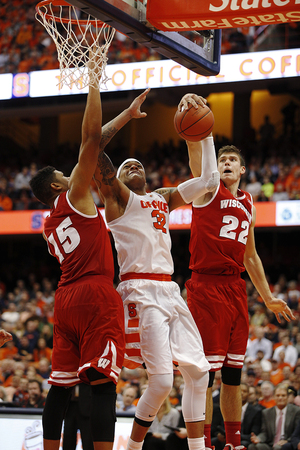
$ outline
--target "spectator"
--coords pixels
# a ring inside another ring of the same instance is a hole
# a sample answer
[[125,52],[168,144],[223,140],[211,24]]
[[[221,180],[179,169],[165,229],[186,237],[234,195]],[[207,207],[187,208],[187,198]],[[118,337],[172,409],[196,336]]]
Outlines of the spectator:
[[4,177],[0,177],[0,211],[9,211],[13,209],[13,203],[10,197],[8,196],[7,191],[7,181]]
[[270,408],[274,406],[275,406],[276,403],[274,397],[274,387],[272,383],[268,381],[264,381],[261,385],[261,389],[262,397],[258,402],[260,405],[266,408]]
[[300,419],[300,409],[297,405],[288,404],[288,391],[286,386],[278,385],[275,391],[276,406],[265,409],[262,413],[262,427],[261,432],[257,435],[253,434],[251,437],[251,443],[248,448],[250,450],[271,450],[272,448],[275,450],[281,450],[282,447],[292,435]]
[[296,200],[300,198],[300,167],[296,167],[296,169],[287,177],[286,184],[286,189],[289,195],[289,199],[292,200]]
[[33,360],[33,356],[32,351],[29,340],[27,336],[23,335],[20,339],[18,345],[18,352],[15,356],[15,359],[19,361],[26,361],[28,362]]
[[265,359],[264,351],[262,350],[258,350],[256,355],[256,359],[255,362],[260,364],[260,365],[262,369],[262,374],[270,373],[272,367],[270,362],[269,359]]
[[29,191],[30,191],[29,180],[30,182],[31,176],[28,166],[24,166],[21,171],[16,175],[14,183],[14,188],[15,186],[16,191],[21,191],[22,189],[26,189]]
[[248,403],[252,404],[253,405],[258,405],[258,399],[256,390],[255,386],[248,386],[248,391],[249,389],[248,396]]
[[38,363],[42,358],[46,358],[48,362],[51,361],[52,351],[52,349],[47,346],[46,340],[44,337],[40,337],[37,342],[37,345],[35,349],[34,347],[33,354],[33,359],[35,363]]
[[246,184],[245,189],[248,192],[252,195],[253,199],[255,202],[259,200],[261,193],[262,184],[261,183],[257,178],[255,174],[253,174],[250,179],[249,183]]
[[260,433],[262,420],[261,413],[262,409],[258,406],[249,402],[249,388],[247,384],[241,382],[242,409],[241,428],[241,445],[247,448],[250,442],[251,433],[258,434]]
[[40,359],[38,363],[37,374],[45,380],[48,380],[50,375],[51,371],[50,361],[45,357],[44,357]]
[[269,201],[272,196],[274,192],[274,185],[268,175],[265,175],[263,178],[263,183],[261,189],[261,200],[264,201]]
[[270,118],[269,115],[265,115],[264,120],[264,122],[259,129],[259,132],[261,140],[264,143],[268,142],[274,138],[275,133],[275,129],[274,125],[270,122]]
[[42,387],[40,382],[36,380],[32,379],[33,380],[29,380],[28,387],[28,399],[24,398],[24,400],[20,402],[20,407],[25,408],[44,408],[45,403],[45,399],[42,394]]
[[290,385],[289,387],[288,385],[288,403],[295,404],[295,399],[297,396],[297,391],[294,387]]
[[128,386],[124,388],[122,395],[122,399],[117,406],[116,411],[119,412],[125,412],[132,413],[134,414],[136,410],[136,406],[132,404],[134,400],[135,400],[137,392],[135,388],[131,386]]
[[23,401],[28,400],[29,395],[28,390],[29,381],[28,378],[24,377],[23,376],[20,380],[19,386],[13,396],[13,400],[12,398],[13,403],[17,406],[21,404]]
[[4,311],[1,317],[2,320],[6,322],[13,323],[11,324],[15,325],[19,319],[20,315],[18,311],[17,310],[17,306],[14,302],[10,302],[6,311]]
[[[26,321],[25,326],[25,331],[24,336],[28,338],[29,344],[30,353],[34,354],[33,353],[34,349],[37,345],[37,344],[39,337],[40,332],[39,334],[38,328],[39,322],[37,318],[35,317],[31,317]],[[36,312],[36,306],[35,308],[34,302],[31,302],[32,307],[32,311]]]
[[180,416],[178,425],[173,431],[171,430],[170,434],[167,436],[165,450],[189,450],[188,444],[187,441],[187,431],[185,427],[184,419],[181,410],[180,412]]
[[289,195],[287,191],[283,190],[284,188],[282,183],[279,183],[276,188],[276,191],[275,188],[275,184],[274,187],[274,192],[272,196],[270,197],[270,201],[275,201],[273,202],[281,201],[285,201],[289,200]]
[[296,365],[298,357],[298,353],[296,349],[293,345],[290,344],[289,337],[290,336],[286,335],[282,338],[282,345],[281,345],[275,349],[273,356],[273,358],[279,361],[279,354],[283,351],[285,355],[284,358],[284,362],[290,364],[290,365],[293,369]]
[[263,335],[265,335],[264,328],[261,326],[256,326],[254,330],[254,333],[256,337],[255,339],[249,342],[248,347],[247,355],[252,358],[255,359],[257,355],[257,350],[262,350],[264,353],[264,359],[268,360],[271,358],[272,354],[272,342]]
[[[146,435],[142,449],[143,450],[166,450],[166,440],[168,436],[171,432],[173,427],[178,427],[180,415],[179,410],[172,408],[168,396],[162,404],[158,411],[156,416],[149,429]],[[171,429],[167,427],[172,427]]]
[[5,345],[1,350],[0,356],[1,355],[0,359],[14,359],[16,354],[18,353],[18,349],[16,346],[14,341],[12,339],[11,341],[7,341]]
[[10,385],[6,387],[7,401],[12,403],[14,395],[19,387],[20,381],[20,376],[16,375],[15,374],[12,378],[12,381]]
[[279,363],[276,359],[272,358],[271,361],[272,368],[271,371],[270,376],[270,380],[274,386],[278,385],[279,384],[283,381],[284,378],[283,373],[281,368],[279,368]]

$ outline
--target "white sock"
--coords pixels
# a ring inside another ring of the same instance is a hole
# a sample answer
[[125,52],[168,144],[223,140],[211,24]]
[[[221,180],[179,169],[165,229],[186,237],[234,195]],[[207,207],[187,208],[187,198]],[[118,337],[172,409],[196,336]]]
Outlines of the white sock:
[[141,450],[141,449],[143,445],[143,441],[141,442],[139,442],[133,441],[130,437],[127,444],[127,449],[125,450]]
[[189,450],[205,450],[204,436],[199,438],[187,438]]

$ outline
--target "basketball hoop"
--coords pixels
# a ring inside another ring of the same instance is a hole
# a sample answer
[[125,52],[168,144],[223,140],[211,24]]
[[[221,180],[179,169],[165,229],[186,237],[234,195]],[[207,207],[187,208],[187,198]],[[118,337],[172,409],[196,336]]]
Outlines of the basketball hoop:
[[[105,70],[108,61],[107,52],[112,41],[116,30],[105,23],[88,14],[86,19],[80,19],[82,12],[70,4],[63,0],[43,0],[36,5],[36,19],[44,26],[56,45],[60,70],[60,79],[59,84],[60,88],[66,85],[71,88],[74,83],[79,90],[89,85],[102,84],[106,89],[106,83],[108,80]],[[93,71],[87,68],[88,63],[92,63]]]

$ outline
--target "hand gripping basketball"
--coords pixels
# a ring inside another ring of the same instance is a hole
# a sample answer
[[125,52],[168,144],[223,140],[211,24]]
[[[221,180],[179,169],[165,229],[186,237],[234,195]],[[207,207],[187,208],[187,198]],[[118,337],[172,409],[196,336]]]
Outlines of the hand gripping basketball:
[[211,132],[213,128],[214,124],[214,117],[212,112],[207,105],[201,106],[200,104],[197,109],[194,106],[190,105],[188,109],[177,110],[174,119],[174,124],[176,132],[185,140],[194,142],[199,141],[207,137]]

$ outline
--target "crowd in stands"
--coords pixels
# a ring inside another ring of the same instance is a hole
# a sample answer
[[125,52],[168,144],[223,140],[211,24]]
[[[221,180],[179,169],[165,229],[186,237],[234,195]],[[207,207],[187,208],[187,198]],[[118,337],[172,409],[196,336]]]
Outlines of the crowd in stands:
[[[0,11],[0,73],[18,73],[42,70],[58,69],[57,51],[52,39],[35,17],[36,0],[6,0],[1,2]],[[118,32],[111,44],[109,51],[109,64],[124,63],[162,59],[163,57],[153,50],[135,42]],[[247,52],[255,49],[256,38],[264,34],[266,27],[249,27],[247,28],[235,28],[222,30],[222,54]],[[290,48],[299,46],[299,32],[298,23],[294,22],[290,24],[283,24],[285,36],[278,39],[272,39],[268,49],[276,48],[276,42],[279,48]],[[79,19],[84,19],[84,14],[78,10]],[[291,37],[298,36],[298,41],[294,42]],[[278,25],[280,33],[283,27]]]
[[[275,129],[266,115],[265,121],[256,134],[251,138],[247,135],[245,140],[238,145],[246,158],[246,172],[241,181],[241,188],[251,193],[255,201],[265,201],[296,200],[300,199],[300,157],[299,153],[300,133],[296,125],[291,129],[284,130],[285,134],[279,137],[274,137]],[[153,143],[146,154],[135,154],[136,157],[142,161],[146,168],[147,181],[149,191],[157,189],[161,187],[176,186],[190,177],[190,171],[188,165],[188,158],[185,141],[180,141],[177,145],[171,140],[161,145],[157,142]],[[33,197],[29,185],[30,179],[44,164],[39,161],[32,162],[29,160],[26,165],[15,164],[4,166],[0,165],[0,211],[45,209],[46,207]],[[73,163],[72,158],[76,154],[67,148],[63,149],[61,147],[49,157],[48,163],[54,165],[68,175],[68,168]],[[118,166],[126,157],[128,150],[119,148],[116,153],[111,156]],[[228,139],[215,135],[215,145],[217,151],[222,145],[231,144]],[[96,187],[92,185],[92,190],[96,204],[102,206]],[[68,160],[68,167],[60,166],[60,155],[68,153],[69,157],[64,159],[64,166]],[[289,125],[293,124],[293,121],[289,120]]]
[[[51,359],[53,340],[53,314],[55,282],[45,278],[39,282],[32,273],[27,279],[16,280],[14,289],[9,290],[4,282],[0,282],[0,327],[13,334],[13,340],[6,343],[0,350],[0,407],[43,408],[49,387],[48,380],[51,370]],[[247,351],[242,374],[242,389],[247,391],[244,403],[256,404],[260,411],[273,407],[277,403],[276,389],[284,387],[288,393],[287,402],[297,406],[300,420],[300,272],[296,280],[287,280],[283,273],[270,287],[276,297],[284,299],[293,311],[296,319],[289,323],[283,319],[278,323],[274,314],[266,308],[250,280],[246,281],[247,288],[250,328]],[[181,373],[174,369],[174,384],[169,396],[163,405],[145,441],[145,450],[157,449],[157,438],[163,441],[159,448],[168,450],[168,439],[176,440],[168,426],[184,429],[184,423],[180,424],[183,381]],[[117,387],[117,398],[116,409],[119,414],[133,415],[140,396],[147,387],[148,380],[145,370],[142,366],[133,370],[123,368]],[[219,410],[221,375],[218,371],[213,385],[214,417],[212,428],[212,435],[215,440],[216,448],[222,449],[222,421]],[[176,450],[182,449],[173,443]],[[259,433],[256,427],[253,432]]]

